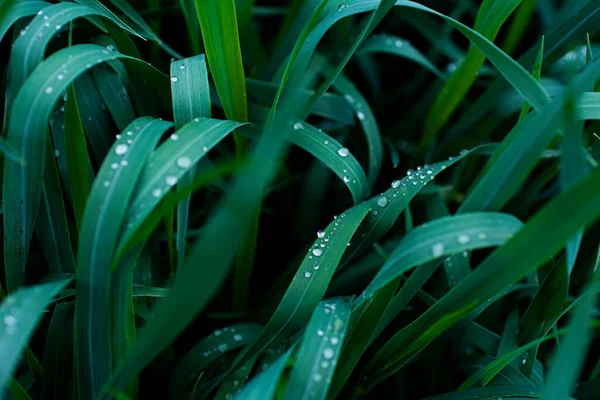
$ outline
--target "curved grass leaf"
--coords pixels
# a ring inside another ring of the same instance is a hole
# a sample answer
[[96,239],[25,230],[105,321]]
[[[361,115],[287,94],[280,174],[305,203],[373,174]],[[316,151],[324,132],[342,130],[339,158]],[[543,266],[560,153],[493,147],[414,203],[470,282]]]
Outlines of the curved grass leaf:
[[111,351],[111,339],[105,332],[111,332],[110,292],[111,268],[113,261],[113,253],[116,249],[121,225],[126,214],[126,206],[130,201],[134,192],[134,186],[141,174],[148,156],[158,142],[162,134],[171,127],[170,123],[145,117],[134,121],[113,145],[100,170],[92,188],[87,204],[80,233],[78,257],[76,308],[75,313],[76,335],[76,351],[79,398],[93,398],[100,393],[103,385],[109,378],[112,370]]
[[117,258],[128,245],[146,218],[159,203],[169,192],[172,187],[210,150],[235,129],[244,124],[231,121],[225,121],[207,118],[197,119],[193,121],[171,135],[170,139],[161,145],[148,159],[139,183],[126,214],[125,223],[117,253]]
[[293,125],[293,129],[286,130],[286,137],[292,143],[302,148],[310,153],[326,165],[341,179],[351,192],[355,204],[361,201],[369,195],[370,189],[364,172],[362,168],[348,149],[344,147],[331,137],[320,130],[306,123],[297,120]]
[[197,343],[194,347],[190,349],[177,365],[174,370],[170,382],[170,390],[173,398],[182,398],[186,396],[192,383],[196,381],[198,376],[202,374],[209,366],[213,362],[219,358],[226,352],[235,351],[253,342],[263,328],[257,324],[248,323],[232,325],[222,329],[218,329],[214,332]]
[[99,93],[112,117],[117,127],[118,131],[123,131],[135,118],[135,113],[129,95],[125,86],[121,80],[117,72],[107,66],[103,65],[92,69],[91,73]]
[[407,41],[395,36],[384,34],[380,34],[378,35],[374,35],[365,40],[358,49],[356,54],[358,55],[374,53],[382,53],[395,55],[412,61],[422,66],[443,80],[445,79],[444,74],[437,69],[435,65]]
[[73,324],[74,302],[67,302],[65,303],[58,303],[55,308],[51,319],[45,346],[43,359],[42,392],[42,398],[45,400],[59,400],[72,397],[73,393],[69,388],[69,384],[72,380],[73,358]]
[[425,400],[488,400],[493,399],[508,398],[516,400],[537,399],[539,395],[536,390],[529,386],[496,386],[492,387],[475,388],[461,391],[457,391],[426,398]]
[[5,0],[0,6],[0,41],[2,40],[12,25],[21,18],[33,15],[51,4],[44,1],[32,0]]
[[0,320],[2,320],[2,330],[0,330],[0,352],[3,361],[0,370],[0,391],[6,386],[19,361],[21,356],[43,313],[52,300],[64,287],[68,285],[71,279],[65,279],[58,281],[19,289],[8,296],[0,305]]
[[326,398],[344,342],[350,321],[352,298],[347,297],[324,300],[316,307],[308,324],[298,351],[286,388],[284,399]]
[[500,245],[515,234],[523,225],[520,221],[511,215],[499,213],[472,213],[440,218],[416,228],[407,233],[396,249],[392,253],[356,303],[355,306],[360,306],[368,298],[391,281],[400,276],[414,266],[432,261],[438,258],[465,251]]
[[[507,243],[498,249],[461,282],[431,307],[414,322],[399,332],[382,347],[370,363],[366,374],[377,382],[397,370],[416,355],[435,338],[479,306],[499,293],[511,284],[535,271],[537,267],[558,251],[571,236],[584,225],[588,224],[600,216],[600,211],[594,205],[600,194],[595,188],[600,181],[600,171],[593,171],[569,191],[552,200],[540,211]],[[571,210],[570,217],[558,230],[556,228],[553,216],[560,214],[565,209]]]
[[[8,141],[22,156],[27,165],[21,166],[8,162],[4,169],[3,200],[8,218],[4,218],[4,226],[7,237],[5,249],[5,260],[8,291],[13,290],[22,284],[26,259],[28,254],[34,223],[40,202],[41,184],[39,177],[43,172],[46,148],[46,133],[48,120],[53,109],[62,92],[81,74],[95,65],[111,59],[121,57],[144,66],[139,70],[151,74],[160,74],[145,63],[95,45],[77,45],[59,51],[51,56],[35,70],[25,82],[16,97],[11,112],[11,119],[7,136]],[[154,80],[160,89],[160,79],[155,75]]]
[[120,19],[111,11],[101,3],[97,0],[74,0],[80,4],[86,6],[95,11],[99,14],[110,20],[118,26],[132,34],[141,38],[142,36],[135,31],[126,24]]

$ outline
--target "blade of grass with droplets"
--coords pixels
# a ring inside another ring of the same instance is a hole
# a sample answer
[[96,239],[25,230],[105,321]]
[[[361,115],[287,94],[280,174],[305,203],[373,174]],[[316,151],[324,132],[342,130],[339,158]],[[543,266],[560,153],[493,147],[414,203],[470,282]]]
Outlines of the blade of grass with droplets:
[[322,301],[317,305],[307,326],[296,356],[293,367],[288,380],[283,398],[292,400],[302,398],[326,399],[332,379],[343,346],[350,321],[352,297],[341,297]]
[[72,390],[69,390],[69,383],[72,379],[73,361],[73,324],[74,302],[57,303],[52,315],[44,349],[43,364],[42,386],[41,390],[43,399],[48,400],[59,400],[73,397]]
[[213,362],[220,358],[226,352],[238,350],[254,341],[262,329],[261,325],[250,323],[233,325],[222,329],[218,329],[210,335],[201,340],[185,354],[173,371],[170,382],[170,393],[173,398],[184,398],[189,392],[191,384],[196,381],[198,375],[202,374],[209,366]]
[[[33,227],[40,202],[41,182],[38,178],[43,171],[45,159],[47,122],[54,107],[62,92],[82,73],[96,65],[112,58],[128,58],[133,68],[137,62],[143,66],[135,72],[149,75],[158,90],[161,90],[161,73],[141,61],[94,45],[77,45],[56,52],[41,64],[35,70],[25,82],[16,97],[11,112],[11,122],[8,128],[7,140],[23,157],[26,167],[11,163],[5,163],[3,185],[3,200],[8,218],[4,218],[4,226],[7,237],[5,249],[5,259],[7,283],[10,292],[22,284],[26,259],[29,249]],[[68,74],[64,74],[64,69],[69,70]]]
[[128,126],[128,134],[123,133],[121,139],[116,140],[104,161],[91,190],[80,231],[79,248],[77,260],[77,284],[75,318],[76,330],[76,350],[78,386],[79,398],[93,398],[100,393],[103,385],[109,378],[112,370],[111,351],[111,338],[105,334],[111,330],[110,292],[111,268],[121,226],[126,214],[126,208],[133,196],[135,183],[141,175],[146,160],[164,132],[172,126],[169,122],[143,117]]
[[369,195],[370,189],[365,174],[361,166],[348,149],[344,147],[335,140],[320,130],[306,123],[297,121],[292,125],[293,129],[287,129],[285,135],[290,142],[302,148],[310,153],[326,165],[341,179],[351,192],[355,205]]
[[480,212],[440,218],[416,228],[408,232],[372,281],[357,301],[355,307],[361,306],[367,298],[411,268],[438,258],[465,251],[501,245],[521,228],[523,224],[516,218],[508,214],[489,212],[490,213]]
[[0,305],[0,318],[3,322],[3,328],[0,332],[0,353],[3,361],[0,370],[0,391],[4,388],[18,364],[19,360],[43,313],[52,300],[64,287],[68,285],[71,279],[65,279],[59,281],[28,287],[24,287],[10,294]]
[[[595,188],[600,179],[600,171],[594,171],[570,190],[552,200],[533,217],[527,223],[509,242],[495,251],[469,275],[423,314],[414,322],[399,332],[382,347],[370,363],[365,373],[373,379],[372,384],[383,379],[399,369],[415,356],[434,339],[487,300],[499,293],[512,283],[534,272],[537,267],[559,250],[573,233],[580,229],[582,225],[588,224],[600,216],[600,211],[593,205],[600,196]],[[570,218],[557,229],[553,216],[559,214],[566,209],[571,210]],[[545,240],[533,240],[540,237]]]
[[375,53],[381,53],[395,55],[412,61],[422,66],[443,80],[445,79],[444,74],[438,70],[436,66],[425,56],[407,41],[395,36],[384,34],[380,34],[378,35],[374,35],[365,40],[357,50],[357,55]]
[[99,66],[92,69],[91,73],[99,93],[112,117],[117,127],[118,131],[121,131],[135,119],[135,113],[127,90],[116,72],[107,66]]
[[266,370],[262,372],[245,385],[235,397],[236,400],[271,400],[275,398],[281,376],[290,358],[294,352],[296,346],[292,346],[287,352],[282,355]]
[[118,249],[116,259],[125,250],[146,218],[159,203],[169,192],[172,187],[211,149],[235,129],[243,125],[242,123],[205,118],[193,121],[171,135],[170,139],[164,143],[149,157],[138,186],[126,214],[126,221]]
[[66,211],[59,177],[54,154],[51,143],[47,141],[47,150],[44,173],[44,179],[42,187],[42,198],[35,226],[36,233],[45,259],[48,264],[50,271],[55,273],[66,272],[75,273],[75,261],[67,219]]
[[[368,180],[370,186],[374,184],[379,174],[381,168],[383,155],[383,147],[380,133],[375,116],[366,100],[349,79],[343,74],[339,74],[332,86],[338,91],[342,93],[353,109],[364,131],[369,153]],[[323,73],[328,74],[332,73],[334,69],[332,65],[328,63],[327,59],[318,53],[315,56],[315,62],[319,63]]]
[[74,84],[78,104],[86,137],[96,164],[100,164],[106,155],[114,137],[112,134],[113,128],[111,123],[109,114],[90,73],[85,73],[78,78]]
[[82,219],[90,188],[89,175],[90,172],[88,168],[89,160],[86,142],[74,88],[71,85],[67,90],[67,99],[65,102],[64,120],[65,124],[66,157],[71,191],[71,195],[77,228],[81,228]]
[[[208,82],[208,73],[204,54],[194,57],[172,62],[170,68],[172,100],[175,129],[178,130],[195,118],[211,116],[210,90]],[[177,205],[177,235],[176,240],[178,269],[182,268],[184,262],[189,213],[191,195]],[[186,185],[192,183],[195,168],[191,168],[190,172],[181,178],[181,184]]]
[[0,42],[4,37],[4,36],[11,26],[21,18],[35,14],[51,4],[44,1],[32,0],[4,0],[0,6]]
[[144,37],[138,33],[127,25],[105,6],[97,0],[74,0],[80,4],[86,6],[94,10],[100,15],[101,15],[115,23],[119,27],[132,34],[141,38]]

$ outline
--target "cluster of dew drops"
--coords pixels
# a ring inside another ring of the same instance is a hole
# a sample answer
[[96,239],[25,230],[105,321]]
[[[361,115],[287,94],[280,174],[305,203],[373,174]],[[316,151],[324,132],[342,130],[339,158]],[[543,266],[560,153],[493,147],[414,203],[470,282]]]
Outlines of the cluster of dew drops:
[[[327,315],[334,315],[333,321],[327,325],[326,330],[320,328],[316,331],[316,335],[321,338],[324,345],[320,355],[321,359],[319,363],[320,370],[326,371],[336,364],[335,355],[339,350],[339,346],[341,346],[341,339],[340,341],[341,332],[344,327],[344,322],[340,317],[344,316],[343,312],[338,315],[335,315],[336,309],[336,304],[326,302],[323,307],[323,312]],[[319,372],[315,372],[312,377],[313,381],[318,382],[323,381],[323,375]],[[331,374],[325,374],[329,376]]]
[[[179,78],[176,76],[174,75],[170,77],[170,81],[174,83],[178,82]],[[179,67],[180,70],[184,70],[186,68],[185,64],[181,63]],[[172,62],[176,60],[174,58],[170,60],[172,61]]]
[[[49,18],[47,15],[43,15],[43,11],[41,10],[37,12],[38,17],[39,16],[43,16],[44,23],[44,27],[50,28],[51,26],[50,21],[49,23]],[[20,31],[20,36],[26,36],[28,32],[28,27],[26,27]],[[62,27],[62,25],[58,25],[58,24],[53,27],[54,31],[59,31]],[[39,37],[43,37],[43,32],[41,31],[36,35]]]
[[[4,315],[2,318],[1,324],[4,332],[8,335],[13,335],[17,333],[18,329],[19,317],[21,314],[21,308],[16,305],[16,300],[13,296],[9,295],[5,300],[2,306],[2,311]],[[40,293],[40,288],[35,286],[33,289],[34,293]]]
[[[241,342],[244,338],[242,334],[236,332],[236,328],[232,327],[226,327],[222,329],[216,329],[212,334],[207,337],[207,339],[211,339],[217,337],[224,337],[224,335],[231,335],[234,342]],[[203,353],[203,357],[208,357],[214,354],[218,354],[226,352],[230,349],[229,344],[226,341],[204,351]]]

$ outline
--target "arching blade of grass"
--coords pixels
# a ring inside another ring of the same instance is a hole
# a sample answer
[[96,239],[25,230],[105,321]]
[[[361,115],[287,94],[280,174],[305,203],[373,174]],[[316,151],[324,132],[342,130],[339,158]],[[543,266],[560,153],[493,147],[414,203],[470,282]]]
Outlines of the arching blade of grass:
[[[503,290],[509,285],[535,271],[537,267],[558,251],[571,236],[584,225],[590,223],[600,215],[600,211],[594,205],[600,196],[599,192],[595,189],[600,181],[600,171],[594,171],[568,191],[551,201],[540,211],[517,233],[513,239],[493,253],[467,277],[411,324],[399,332],[382,347],[370,363],[365,373],[373,382],[380,381],[403,366],[434,339],[487,300]],[[571,210],[570,217],[557,229],[554,216],[566,209]],[[533,240],[540,237],[544,240]]]
[[71,192],[71,196],[75,218],[78,228],[81,228],[82,219],[90,188],[89,176],[90,172],[88,167],[89,163],[89,159],[86,142],[74,88],[71,85],[67,90],[67,99],[65,102],[65,110],[64,114],[66,147],[66,154]]
[[477,388],[461,391],[457,391],[426,398],[425,400],[484,400],[502,398],[508,398],[517,400],[536,399],[539,397],[535,390],[532,390],[531,386],[497,386],[493,387],[487,387]]
[[255,324],[248,323],[244,324],[236,324],[222,329],[218,329],[210,335],[201,340],[185,354],[174,370],[170,382],[170,391],[173,398],[183,398],[189,393],[189,384],[196,380],[198,375],[204,373],[211,363],[218,359],[226,352],[238,350],[254,341],[262,329],[261,325]]
[[[538,54],[532,72],[532,76],[538,81],[540,81],[543,60],[544,48],[544,40],[543,36],[540,45]],[[524,102],[519,116],[519,120],[523,119],[530,111],[531,107],[525,100]]]
[[8,296],[0,305],[0,318],[3,322],[3,328],[0,332],[0,353],[3,361],[0,370],[0,391],[4,388],[18,364],[20,358],[44,311],[54,297],[72,280],[64,279],[59,281],[19,289]]
[[445,79],[444,74],[437,69],[437,67],[409,42],[401,38],[395,36],[384,34],[380,34],[372,36],[364,41],[364,43],[357,49],[357,55],[373,53],[381,53],[395,55],[412,61],[422,66],[443,80]]
[[24,17],[33,15],[51,4],[44,1],[34,0],[4,0],[0,6],[0,42],[6,33],[15,22]]
[[129,94],[125,86],[116,72],[106,65],[102,65],[92,69],[91,73],[99,93],[103,100],[116,125],[119,132],[124,130],[135,118],[135,112],[130,99]]
[[47,141],[47,153],[46,155],[44,181],[42,187],[42,198],[38,215],[35,225],[36,233],[46,260],[51,271],[55,273],[66,272],[75,273],[75,261],[67,219],[65,205],[63,199],[61,184],[59,178],[54,154],[51,143]]
[[285,135],[290,142],[306,150],[326,165],[341,179],[351,192],[355,204],[360,202],[369,195],[370,191],[366,176],[362,168],[348,149],[339,144],[337,141],[318,129],[306,123],[296,121],[293,125],[293,129],[288,129]]
[[298,351],[285,391],[284,399],[296,399],[305,398],[326,399],[332,379],[346,336],[350,322],[352,297],[343,297],[323,301],[316,307],[308,324]]
[[[383,160],[383,147],[380,133],[375,116],[366,100],[349,79],[344,74],[340,74],[333,83],[332,86],[338,91],[342,93],[353,109],[363,129],[368,146],[369,156],[368,174],[367,175],[369,184],[373,185],[378,177]],[[317,53],[314,58],[316,63],[322,68],[322,72],[327,75],[332,73],[334,69],[325,57]]]
[[412,267],[455,253],[502,244],[522,227],[522,223],[511,215],[499,213],[472,213],[440,218],[408,232],[372,281],[355,304],[357,308],[376,292]]
[[281,376],[290,358],[294,352],[296,346],[292,346],[289,350],[278,358],[269,368],[258,375],[242,388],[240,392],[236,395],[236,400],[273,400],[277,394],[277,390]]
[[103,385],[109,379],[112,369],[111,350],[111,337],[105,333],[111,331],[110,292],[111,268],[121,226],[126,214],[126,209],[134,192],[135,182],[139,179],[148,156],[158,142],[162,134],[171,127],[170,123],[145,117],[134,121],[113,145],[100,170],[92,188],[86,208],[80,233],[79,248],[77,260],[77,286],[75,318],[76,330],[76,350],[78,386],[79,398],[93,398],[100,393]]
[[[211,116],[210,90],[208,82],[208,73],[204,54],[194,57],[172,62],[170,68],[172,97],[173,101],[173,110],[175,129],[179,130],[185,124],[190,122],[195,118]],[[177,252],[177,263],[178,269],[182,268],[184,262],[189,213],[190,195],[179,203],[177,209],[177,236],[176,240]],[[192,168],[188,174],[181,178],[181,185],[191,184],[196,168]]]
[[[22,156],[26,166],[20,166],[14,163],[5,163],[3,185],[3,198],[5,210],[4,227],[7,238],[5,245],[5,265],[8,290],[12,291],[23,283],[25,263],[28,253],[35,220],[39,206],[41,190],[41,182],[38,178],[43,172],[46,149],[46,133],[48,120],[54,107],[62,92],[82,73],[96,65],[112,58],[127,58],[134,64],[139,63],[143,66],[135,71],[141,74],[146,74],[150,80],[154,81],[157,89],[161,89],[161,74],[150,66],[137,60],[95,45],[77,45],[59,51],[51,56],[38,67],[25,82],[16,97],[11,112],[11,122],[8,129],[7,140]],[[63,73],[66,68],[69,74]]]
[[101,3],[97,0],[74,0],[78,3],[88,7],[94,10],[104,17],[109,19],[121,28],[130,33],[143,39],[143,36],[138,33],[131,28],[120,19],[106,7]]
[[232,121],[225,121],[206,118],[202,118],[193,121],[174,133],[169,140],[160,145],[158,149],[149,157],[129,207],[126,213],[126,222],[116,254],[118,258],[127,247],[146,218],[152,211],[169,192],[172,187],[211,149],[235,129],[243,125]]
[[[452,74],[441,90],[426,119],[425,130],[421,143],[425,145],[435,138],[438,132],[447,122],[466,95],[476,78],[477,74],[484,62],[485,56],[477,48],[474,42],[467,55]],[[493,42],[502,25],[522,0],[511,0],[499,2],[492,0],[483,0],[475,22],[474,30],[480,32],[482,36]]]

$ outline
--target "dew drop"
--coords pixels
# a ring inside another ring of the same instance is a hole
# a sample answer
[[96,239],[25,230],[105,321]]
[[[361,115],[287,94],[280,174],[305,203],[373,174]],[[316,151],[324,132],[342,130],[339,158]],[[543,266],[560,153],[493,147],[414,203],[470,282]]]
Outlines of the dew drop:
[[396,40],[395,42],[395,46],[399,48],[403,46],[403,44],[401,40]]
[[328,361],[322,361],[320,364],[321,368],[325,369],[329,368],[330,364]]
[[60,155],[60,151],[59,149],[55,149],[54,152],[55,157],[59,157]]
[[338,10],[341,11],[345,9],[347,7],[346,4],[342,4],[344,3],[340,4],[338,7]]
[[22,29],[20,32],[21,37],[22,36],[26,35],[27,32],[26,29]]
[[320,238],[324,238],[325,236],[325,232],[321,230],[317,232],[317,237]]
[[57,77],[58,80],[62,80],[64,79],[64,75],[63,74],[59,74]]
[[377,205],[379,205],[381,207],[385,207],[387,205],[388,201],[387,197],[385,195],[381,195],[377,200]]
[[128,165],[128,161],[126,160],[121,160],[120,163],[122,166],[126,166]]
[[365,115],[362,111],[358,111],[357,114],[358,119],[362,121],[365,119]]
[[8,326],[15,326],[17,323],[17,318],[12,315],[9,314],[5,316],[3,320],[5,325]]
[[339,341],[338,337],[335,337],[335,336],[330,339],[330,343],[333,345],[337,345],[339,342]]
[[470,239],[468,235],[464,234],[460,234],[457,239],[460,244],[464,244],[468,243]]
[[341,157],[345,157],[349,155],[350,153],[348,149],[344,147],[343,147],[339,149],[338,148],[338,153]]
[[319,329],[318,331],[317,329],[317,335],[320,336],[324,336],[324,334],[325,334],[323,330]]
[[114,170],[118,169],[119,165],[119,164],[115,162],[116,163],[112,163],[111,166],[111,168]]
[[110,183],[107,179],[106,181],[103,182],[103,186],[105,187],[109,187]]
[[482,240],[487,238],[487,235],[484,233],[479,233],[478,236],[479,239],[483,239]]
[[178,81],[178,78],[175,76],[173,76],[170,78],[171,82],[175,82],[174,83]]
[[126,134],[128,136],[132,136],[133,135],[133,131],[127,131]]
[[397,188],[401,185],[401,181],[399,180],[394,180],[391,185],[392,188]]
[[171,133],[170,139],[174,141],[176,141],[180,138],[179,137],[177,134],[173,133],[172,135]]
[[218,350],[222,352],[224,352],[228,350],[229,346],[227,344],[223,343],[218,345]]
[[322,379],[322,375],[317,373],[313,375],[313,380],[316,382],[320,382]]
[[115,153],[118,155],[124,155],[128,150],[128,146],[125,144],[118,144],[115,149]]
[[55,90],[51,87],[49,86],[45,88],[45,92],[46,94],[50,94]]
[[233,337],[234,340],[238,342],[242,340],[243,340],[243,336],[240,334],[234,334]]
[[184,64],[181,64],[179,68],[182,70],[186,68]]
[[214,335],[218,337],[219,336],[223,333],[223,331],[219,329],[218,329],[214,331]]
[[302,123],[301,122],[297,122],[293,124],[293,128],[296,130],[304,130],[304,127]]
[[343,180],[345,183],[349,183],[351,181],[351,177],[347,175],[345,175],[344,177],[343,175]]
[[60,25],[55,25],[55,30],[60,30],[62,26]]
[[317,255],[317,257],[322,255],[322,250],[319,248],[314,248],[313,250],[312,248],[312,252],[316,257]]
[[312,272],[306,271],[304,274],[304,275],[306,278],[310,278],[312,274],[310,273]]
[[328,360],[333,358],[334,354],[334,351],[330,348],[325,348],[323,351],[323,357]]
[[159,198],[162,193],[162,189],[160,188],[156,188],[152,190],[152,193],[153,197],[158,198]]
[[442,255],[444,250],[444,244],[440,242],[441,243],[437,243],[432,246],[432,253],[434,257],[438,257]]
[[191,164],[191,160],[190,158],[186,156],[181,156],[183,157],[178,158],[176,162],[177,166],[181,168],[188,168]]
[[174,176],[167,176],[165,179],[165,183],[170,186],[174,186],[177,182],[177,178]]

